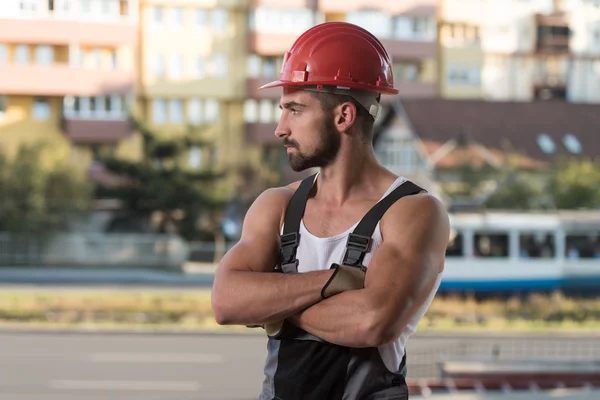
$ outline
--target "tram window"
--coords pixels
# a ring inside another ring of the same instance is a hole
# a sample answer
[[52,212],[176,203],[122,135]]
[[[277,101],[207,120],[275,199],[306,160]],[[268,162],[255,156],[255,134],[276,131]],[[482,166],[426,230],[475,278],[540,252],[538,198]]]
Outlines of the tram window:
[[446,256],[453,257],[459,257],[463,256],[463,237],[462,233],[458,232],[452,232],[446,251]]
[[522,258],[551,258],[555,257],[555,240],[553,234],[538,232],[540,233],[526,234],[521,234],[519,238],[519,256]]
[[566,236],[565,257],[569,259],[590,258],[600,258],[600,231],[595,233],[585,234],[567,234]]
[[499,258],[508,257],[509,253],[509,238],[508,234],[500,234],[502,233],[487,234],[479,233],[474,235],[474,256],[479,257]]

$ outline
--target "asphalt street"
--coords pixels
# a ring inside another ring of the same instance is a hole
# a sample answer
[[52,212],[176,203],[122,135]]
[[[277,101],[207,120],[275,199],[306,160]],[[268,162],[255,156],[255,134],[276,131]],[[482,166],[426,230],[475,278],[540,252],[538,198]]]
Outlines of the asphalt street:
[[[0,331],[0,400],[192,400],[243,400],[256,399],[262,382],[262,369],[266,351],[266,337],[261,334],[239,335],[185,334],[96,333],[13,331]],[[436,362],[445,357],[492,357],[510,359],[561,357],[560,350],[576,359],[600,359],[599,338],[540,336],[536,337],[450,336],[417,335],[410,339],[407,351],[409,355],[409,377],[418,378],[435,373]]]

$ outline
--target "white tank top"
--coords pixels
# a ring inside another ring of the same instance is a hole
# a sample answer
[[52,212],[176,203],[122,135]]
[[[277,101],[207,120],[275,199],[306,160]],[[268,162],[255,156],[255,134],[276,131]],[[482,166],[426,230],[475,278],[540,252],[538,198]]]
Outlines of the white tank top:
[[[298,272],[305,272],[329,269],[332,263],[341,264],[346,250],[346,243],[348,235],[354,230],[362,217],[357,220],[356,224],[344,232],[334,236],[322,238],[311,234],[306,228],[302,219],[300,226],[300,239],[296,257],[299,261]],[[434,286],[427,299],[407,325],[401,335],[396,341],[379,347],[379,352],[384,363],[390,372],[398,372],[405,352],[405,346],[408,339],[417,330],[417,326],[424,315],[435,295],[441,282],[442,274],[439,273]],[[365,255],[363,265],[367,267],[375,251],[382,244],[382,238],[379,222],[372,236],[372,244],[371,251]],[[407,180],[403,177],[399,177],[390,187],[381,198],[386,196]]]

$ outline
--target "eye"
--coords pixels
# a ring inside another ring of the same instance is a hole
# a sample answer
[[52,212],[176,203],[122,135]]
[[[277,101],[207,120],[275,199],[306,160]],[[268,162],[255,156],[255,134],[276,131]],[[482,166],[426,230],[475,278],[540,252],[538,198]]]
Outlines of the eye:
[[298,114],[299,112],[300,114],[300,110],[299,109],[291,108],[290,109],[291,113],[294,115]]

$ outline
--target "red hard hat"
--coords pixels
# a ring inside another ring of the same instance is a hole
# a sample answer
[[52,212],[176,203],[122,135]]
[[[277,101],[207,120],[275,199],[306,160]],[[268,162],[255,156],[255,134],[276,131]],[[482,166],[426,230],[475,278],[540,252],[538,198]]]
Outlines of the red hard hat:
[[287,86],[300,86],[313,85],[336,86],[354,89],[360,89],[385,94],[397,94],[398,90],[393,88],[393,75],[390,57],[381,43],[377,38],[366,30],[353,24],[342,22],[329,22],[312,27],[300,36],[285,55],[280,75],[280,80],[263,85],[260,89]]

